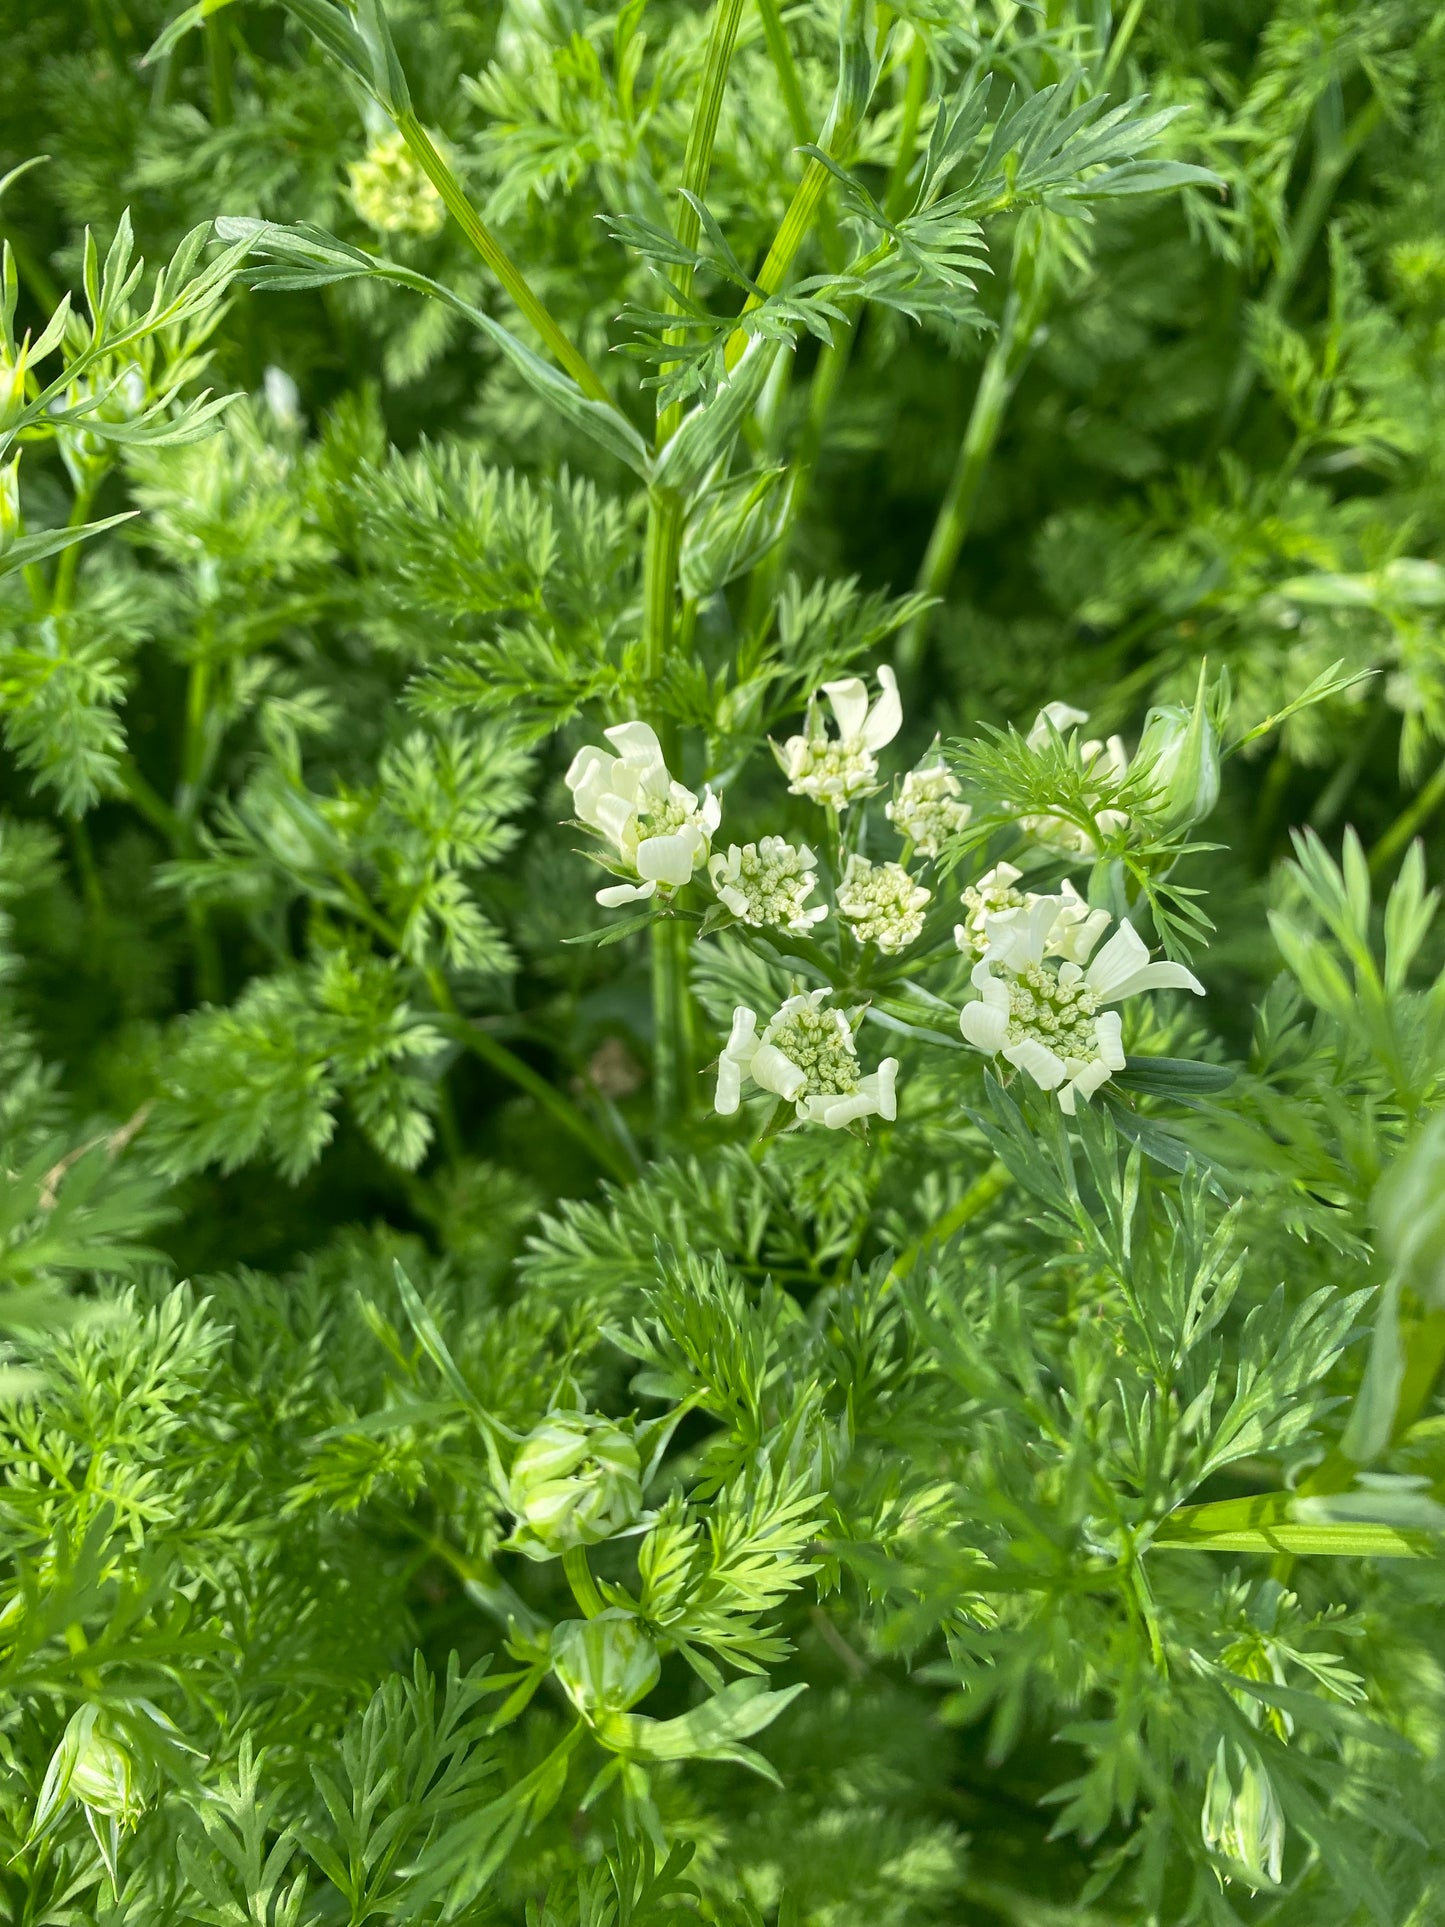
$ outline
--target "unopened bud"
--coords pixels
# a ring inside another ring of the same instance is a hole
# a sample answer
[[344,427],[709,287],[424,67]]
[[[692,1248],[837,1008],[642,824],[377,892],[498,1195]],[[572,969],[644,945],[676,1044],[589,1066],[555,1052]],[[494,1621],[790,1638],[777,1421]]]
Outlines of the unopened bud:
[[0,430],[10,429],[25,407],[25,370],[23,351],[20,360],[14,360],[0,348]]
[[1445,1115],[1436,1115],[1395,1160],[1375,1191],[1374,1206],[1382,1252],[1403,1281],[1428,1307],[1445,1307]]
[[11,462],[0,467],[0,556],[12,546],[19,533],[20,517],[18,475],[20,456],[18,452]]
[[1152,811],[1167,828],[1184,829],[1208,816],[1215,807],[1220,791],[1220,750],[1201,671],[1198,691],[1193,706],[1167,705],[1149,710],[1134,762],[1153,788]]
[[73,1799],[91,1815],[131,1827],[139,1820],[145,1806],[132,1757],[103,1710],[94,1705],[83,1705],[70,1720],[48,1768],[37,1811],[35,1829],[38,1834],[69,1798]]
[[1255,1759],[1221,1739],[1207,1777],[1200,1825],[1205,1844],[1231,1864],[1231,1874],[1253,1889],[1279,1885],[1282,1873],[1286,1826],[1270,1777]]
[[518,1521],[513,1544],[527,1556],[540,1561],[572,1548],[602,1542],[634,1524],[642,1509],[641,1465],[635,1443],[625,1431],[601,1415],[567,1412],[555,1414],[529,1434],[516,1455],[509,1480],[509,1504]]
[[626,1712],[648,1695],[660,1677],[660,1659],[653,1640],[636,1616],[622,1609],[610,1609],[589,1620],[565,1621],[552,1630],[551,1655],[554,1674],[578,1711],[587,1719]]

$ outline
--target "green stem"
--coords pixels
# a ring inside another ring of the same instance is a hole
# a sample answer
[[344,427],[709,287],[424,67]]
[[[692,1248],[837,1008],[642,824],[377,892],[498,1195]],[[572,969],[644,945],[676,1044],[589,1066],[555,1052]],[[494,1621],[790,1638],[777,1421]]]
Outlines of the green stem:
[[758,0],[759,12],[766,44],[777,74],[794,139],[802,145],[811,138],[812,127],[777,0]]
[[1378,874],[1386,868],[1445,801],[1445,762],[1435,773],[1383,834],[1370,853],[1368,866],[1372,874]]
[[211,122],[216,127],[229,125],[233,118],[232,59],[229,31],[230,21],[214,14],[206,18],[204,25],[207,66],[211,101]]
[[78,815],[69,815],[66,819],[73,857],[84,900],[90,913],[97,918],[105,914],[105,901],[89,832],[83,818]]
[[[658,1141],[691,1103],[692,1021],[687,982],[686,926],[661,922],[651,930],[654,1107]],[[719,0],[714,9],[698,98],[689,132],[675,218],[677,235],[686,247],[694,247],[701,229],[700,215],[688,195],[702,199],[708,183],[720,114],[741,18],[743,0]],[[684,499],[670,490],[650,492],[644,559],[643,653],[645,677],[654,686],[665,676],[673,644],[677,580],[686,509]],[[680,401],[659,410],[654,445],[660,450],[676,431],[684,410]],[[671,309],[679,313],[693,283],[691,267],[679,267]],[[675,753],[675,731],[668,730],[662,741],[671,761]]]
[[[52,614],[61,615],[69,609],[73,596],[82,545],[77,542],[62,551],[57,562],[55,582],[50,608]],[[87,479],[77,487],[67,522],[69,528],[79,527],[88,520],[101,476],[87,474]]]
[[178,854],[185,839],[185,828],[176,812],[164,800],[143,775],[131,756],[121,757],[117,773],[126,797],[145,819],[171,843]]
[[1106,92],[1136,30],[1144,10],[1144,0],[1131,0],[1129,7],[1109,47],[1108,54],[1103,66],[1100,83],[1100,92]]
[[604,385],[543,304],[472,205],[457,178],[411,109],[396,114],[397,129],[473,248],[501,284],[518,310],[529,322],[557,362],[590,398],[610,407],[614,405]]
[[[742,312],[747,313],[761,305],[762,300],[780,287],[798,251],[811,228],[829,178],[828,170],[815,158],[810,158],[787,211],[756,279],[761,293],[748,295]],[[736,365],[746,348],[748,336],[745,330],[737,327],[729,337],[725,349],[725,365],[730,369]]]
[[902,212],[915,155],[917,133],[923,107],[927,99],[931,65],[926,42],[915,32],[914,43],[910,53],[907,84],[897,149],[885,199],[885,213],[895,221]]
[[563,1554],[564,1573],[579,1607],[588,1619],[596,1617],[606,1609],[590,1569],[585,1545],[567,1548]]
[[1012,1176],[1002,1163],[994,1160],[956,1203],[947,1210],[899,1255],[889,1272],[889,1283],[899,1282],[908,1275],[922,1254],[931,1247],[940,1246],[986,1209],[1012,1182]]
[[[1034,317],[1015,289],[1008,295],[1002,325],[985,362],[958,456],[918,573],[917,589],[933,597],[942,596],[951,581],[979,494],[984,472],[996,445],[1007,408],[1032,345]],[[900,636],[895,659],[900,675],[913,676],[920,666],[928,634],[929,611],[913,617]]]

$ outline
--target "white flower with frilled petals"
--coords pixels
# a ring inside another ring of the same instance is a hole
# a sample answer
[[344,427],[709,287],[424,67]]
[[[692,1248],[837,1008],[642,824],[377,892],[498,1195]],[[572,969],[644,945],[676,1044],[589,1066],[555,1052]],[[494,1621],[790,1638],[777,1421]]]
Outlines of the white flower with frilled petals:
[[895,1083],[899,1060],[885,1057],[873,1073],[860,1073],[852,1025],[843,1010],[823,1007],[833,992],[823,989],[787,999],[759,1037],[757,1013],[742,1005],[735,1010],[731,1035],[719,1061],[715,1107],[719,1114],[733,1115],[738,1109],[744,1084],[748,1081],[794,1105],[798,1119],[837,1129],[874,1114],[891,1121],[896,1115]]
[[936,857],[949,837],[958,833],[966,826],[972,814],[971,807],[961,800],[962,792],[958,781],[944,765],[937,763],[910,771],[903,777],[897,798],[886,806],[885,815],[903,837],[909,840],[921,856]]
[[898,952],[917,939],[923,928],[925,911],[933,893],[914,882],[902,865],[889,862],[875,865],[861,855],[851,854],[837,897],[837,911],[859,940],[872,942],[885,952]]
[[[1096,854],[1100,845],[1090,828],[1053,813],[1019,817],[1019,827],[1042,843],[1058,850],[1087,855]],[[1106,742],[1091,738],[1078,746],[1085,773],[1117,781],[1127,773],[1129,758],[1121,738],[1114,734]],[[1046,746],[1054,734],[1062,735],[1088,721],[1088,714],[1057,700],[1044,706],[1025,740],[1028,748],[1038,751]],[[1106,808],[1092,811],[1101,836],[1127,826],[1127,812]]]
[[722,813],[719,800],[708,790],[701,804],[695,794],[670,777],[655,730],[645,722],[635,721],[609,728],[604,734],[619,752],[615,757],[592,745],[579,750],[566,775],[578,819],[604,839],[641,881],[599,889],[596,900],[608,908],[654,896],[660,887],[671,889],[686,884],[707,856]]
[[816,857],[807,846],[794,846],[778,835],[768,835],[757,844],[735,845],[709,859],[709,872],[720,901],[739,920],[754,927],[777,927],[803,936],[828,915],[827,905],[808,905],[806,900],[817,886]]
[[[964,1038],[977,1049],[1027,1072],[1041,1089],[1058,1091],[1061,1108],[1072,1116],[1078,1095],[1087,1099],[1125,1063],[1119,1013],[1103,1007],[1152,989],[1184,988],[1203,995],[1203,988],[1183,965],[1149,961],[1148,949],[1131,924],[1123,921],[1085,969],[1078,960],[1045,961],[1064,898],[1040,896],[1023,914],[988,920],[986,954],[975,966],[970,978],[981,995],[962,1010],[959,1024]],[[1085,956],[1101,932],[1098,927],[1085,939],[1076,923],[1071,947]]]
[[870,708],[866,683],[855,676],[822,685],[838,725],[838,738],[830,737],[817,695],[810,700],[803,734],[793,736],[780,748],[774,743],[774,753],[789,782],[789,790],[840,811],[856,798],[877,789],[877,751],[893,740],[902,725],[902,712],[894,671],[886,664],[876,671],[880,693]]
[[[1042,899],[1038,893],[1019,891],[1016,886],[1022,873],[1013,866],[1002,862],[961,893],[961,900],[967,913],[964,922],[955,926],[955,941],[960,951],[979,957],[989,948],[989,926],[1003,928],[1019,918]],[[1107,910],[1091,909],[1067,878],[1052,901],[1058,904],[1058,915],[1044,942],[1044,955],[1083,964],[1111,919]]]

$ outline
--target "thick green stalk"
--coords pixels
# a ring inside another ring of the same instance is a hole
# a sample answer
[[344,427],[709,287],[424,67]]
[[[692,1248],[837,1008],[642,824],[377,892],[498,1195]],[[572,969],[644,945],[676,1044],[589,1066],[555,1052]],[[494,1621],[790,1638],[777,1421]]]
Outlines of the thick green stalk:
[[922,1254],[931,1247],[941,1245],[985,1210],[1012,1182],[1011,1175],[1002,1163],[994,1161],[959,1199],[900,1254],[889,1272],[889,1284],[899,1282],[906,1277]]
[[[997,442],[1004,416],[1032,344],[1033,319],[1016,290],[1008,296],[1002,325],[985,362],[955,466],[941,504],[917,578],[917,589],[933,597],[941,596],[948,587],[970,525],[984,473]],[[913,617],[901,634],[895,658],[900,675],[913,675],[920,666],[928,634],[928,612]]]
[[[653,1074],[657,1132],[660,1138],[690,1105],[692,1090],[691,1010],[687,979],[687,930],[683,925],[663,921],[652,929]],[[686,150],[675,219],[676,233],[685,246],[693,247],[700,232],[700,216],[688,195],[700,198],[706,193],[722,102],[745,0],[718,0],[713,15],[700,86]],[[653,490],[650,495],[644,562],[643,642],[645,675],[653,685],[665,676],[673,642],[678,567],[684,527],[685,503],[674,491]],[[681,402],[659,409],[654,445],[660,450],[675,432],[683,414]],[[680,266],[676,279],[677,299],[669,304],[678,313],[691,290],[692,269]],[[675,747],[671,732],[664,732],[664,746],[671,760]],[[682,341],[680,332],[668,338]]]
[[204,23],[204,32],[211,103],[211,123],[217,127],[229,124],[233,118],[232,61],[229,33],[230,22],[216,13],[207,17]]
[[758,0],[759,13],[766,43],[777,74],[794,137],[801,145],[811,138],[812,129],[795,64],[777,0]]
[[557,362],[591,399],[611,406],[611,396],[583,356],[571,342],[475,210],[457,178],[411,109],[396,114],[398,131],[474,249],[501,284],[521,314],[526,318]]
[[[815,157],[810,159],[756,280],[762,294],[749,294],[743,313],[749,312],[780,287],[798,251],[811,228],[829,178],[828,170]],[[742,357],[748,338],[745,330],[737,327],[729,337],[725,351],[725,365],[731,369]]]

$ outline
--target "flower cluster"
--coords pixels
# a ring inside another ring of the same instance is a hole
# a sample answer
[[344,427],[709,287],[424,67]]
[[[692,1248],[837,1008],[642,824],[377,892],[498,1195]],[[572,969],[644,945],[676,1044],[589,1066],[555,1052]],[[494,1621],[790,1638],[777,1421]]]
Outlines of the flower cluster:
[[661,887],[669,890],[687,883],[709,853],[712,835],[720,823],[720,802],[709,790],[702,800],[670,776],[655,731],[646,723],[635,721],[609,728],[604,734],[619,752],[615,757],[592,745],[581,749],[565,775],[578,820],[610,844],[625,874],[638,880],[599,889],[596,900],[607,908],[653,897]]
[[726,854],[712,855],[707,868],[720,902],[742,922],[757,928],[776,927],[802,936],[829,915],[826,904],[809,905],[807,900],[817,886],[816,856],[806,845],[794,846],[778,835],[768,835],[757,844],[731,845]]
[[939,762],[908,771],[902,779],[897,797],[886,805],[885,814],[897,831],[923,856],[931,858],[939,856],[946,841],[966,827],[971,817],[971,807],[961,799],[963,791],[955,775]]
[[895,953],[913,943],[922,931],[926,907],[932,899],[932,892],[915,883],[901,864],[890,862],[875,864],[857,853],[850,855],[845,873],[837,894],[837,911],[859,940],[874,943],[883,951]]
[[793,1105],[799,1121],[817,1121],[830,1129],[840,1128],[873,1114],[891,1121],[896,1115],[895,1080],[899,1062],[886,1057],[875,1072],[864,1075],[859,1066],[853,1025],[842,1010],[827,1005],[833,993],[826,988],[788,998],[759,1036],[757,1013],[742,1005],[735,1010],[731,1035],[719,1061],[715,1108],[723,1116],[737,1112],[744,1084],[748,1081]]
[[870,708],[866,684],[857,676],[825,684],[821,693],[827,696],[839,732],[836,738],[830,736],[816,695],[809,703],[803,733],[789,738],[783,746],[773,745],[775,757],[788,779],[789,790],[838,811],[878,788],[877,751],[892,741],[902,726],[902,711],[894,670],[883,664],[877,672],[880,693]]
[[411,152],[400,132],[394,131],[375,140],[363,158],[348,164],[350,196],[358,214],[371,227],[381,233],[409,232],[425,238],[437,235],[445,224],[446,214],[440,195]]
[[[979,958],[990,946],[990,927],[996,932],[1007,927],[1043,898],[1037,893],[1020,891],[1016,886],[1022,874],[1014,865],[1001,862],[960,893],[966,919],[953,930],[958,950]],[[1090,908],[1069,879],[1064,879],[1055,898],[1058,913],[1045,942],[1045,954],[1082,963],[1111,919],[1108,911]]]
[[1024,911],[986,920],[986,952],[970,974],[980,998],[966,1005],[960,1015],[961,1033],[975,1048],[1027,1072],[1040,1089],[1058,1091],[1061,1108],[1072,1116],[1078,1096],[1087,1100],[1115,1071],[1125,1068],[1120,1015],[1104,1007],[1151,989],[1184,988],[1203,995],[1203,987],[1183,965],[1149,961],[1149,950],[1131,924],[1123,921],[1088,965],[1084,964],[1110,918],[1097,911],[1073,920],[1064,943],[1075,954],[1059,959],[1058,923],[1070,900],[1040,895]]

